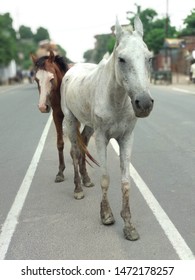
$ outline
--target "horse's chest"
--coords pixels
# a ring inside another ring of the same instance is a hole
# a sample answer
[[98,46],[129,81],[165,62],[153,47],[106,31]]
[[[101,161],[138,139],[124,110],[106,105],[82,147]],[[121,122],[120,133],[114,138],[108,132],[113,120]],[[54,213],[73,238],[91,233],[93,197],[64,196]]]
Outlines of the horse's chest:
[[108,138],[117,138],[123,135],[128,131],[130,131],[134,129],[136,119],[134,115],[129,113],[127,114],[119,114],[121,113],[115,114],[110,114],[107,114],[97,117],[97,114],[96,116],[98,121],[98,125],[97,125],[100,129],[104,131]]
[[128,121],[125,119],[118,120],[118,119],[109,123],[108,121],[109,126],[108,124],[107,129],[107,133],[110,138],[116,138],[125,134],[130,128],[132,124],[133,123]]

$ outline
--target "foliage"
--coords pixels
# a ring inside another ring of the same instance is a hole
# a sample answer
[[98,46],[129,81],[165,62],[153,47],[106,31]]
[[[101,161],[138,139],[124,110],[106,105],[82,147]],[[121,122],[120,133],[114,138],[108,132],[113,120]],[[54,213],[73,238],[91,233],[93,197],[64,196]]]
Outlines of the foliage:
[[[7,66],[12,59],[15,59],[18,65],[22,69],[29,69],[32,64],[30,57],[30,53],[35,53],[38,47],[38,44],[40,40],[50,39],[49,33],[46,28],[40,27],[38,28],[35,34],[32,32],[31,28],[23,25],[20,26],[18,32],[15,31],[12,25],[12,19],[9,13],[0,14],[0,66]],[[58,45],[59,50],[61,55],[66,55],[65,51],[62,47]]]
[[59,45],[57,45],[58,51],[59,51],[59,55],[66,57],[66,51]]
[[161,49],[163,45],[165,36],[165,33],[163,29],[159,29],[155,28],[145,35],[145,41],[150,50],[151,50],[156,54],[158,53],[159,49]]
[[194,37],[195,33],[195,10],[194,8],[191,12],[191,14],[187,16],[184,20],[184,24],[186,25],[184,29],[179,32],[179,36],[188,36],[193,35]]
[[[148,8],[148,9],[143,10],[141,13],[141,10],[139,16],[143,24],[144,30],[145,33],[151,31],[153,27],[154,20],[157,15],[157,12],[155,10],[151,9]],[[132,23],[134,19],[134,17],[130,18],[129,17],[129,21]]]
[[[165,37],[171,38],[175,37],[176,33],[176,28],[170,25],[170,19],[168,18],[163,18],[161,19],[157,18],[157,14],[155,10],[151,9],[146,9],[142,11],[141,10],[139,15],[141,20],[143,24],[144,32],[144,40],[150,50],[154,52],[156,55],[163,46]],[[133,21],[135,17],[133,17],[129,20]]]
[[48,32],[45,28],[41,27],[40,26],[37,30],[36,34],[34,35],[34,39],[36,43],[40,42],[41,40],[45,40],[50,39],[50,36]]
[[[164,44],[164,39],[167,38],[174,38],[176,34],[176,29],[170,25],[170,23],[169,19],[163,18],[164,19],[157,19],[151,24],[151,28],[150,31],[146,32],[148,31],[145,32],[144,39],[146,43],[149,46],[147,47],[155,53],[153,54],[157,54]],[[167,24],[167,28],[166,26]]]
[[32,31],[30,27],[27,27],[23,25],[19,27],[19,31],[20,39],[33,39],[33,35],[34,36]]
[[[164,44],[164,40],[166,37],[173,38],[177,36],[177,32],[175,27],[171,26],[169,18],[165,18],[159,19],[156,11],[152,9],[146,9],[142,11],[140,8],[139,12],[139,16],[143,24],[144,30],[144,40],[148,46],[148,48],[156,54],[161,50]],[[95,36],[96,40],[95,48],[93,50],[89,50],[84,53],[84,57],[86,61],[92,61],[97,63],[103,56],[107,52],[111,53],[114,47],[115,42],[115,38],[110,34],[99,35]],[[128,18],[130,24],[133,25],[135,15],[131,16],[133,17],[128,17]],[[132,13],[128,13],[128,16],[131,14]]]
[[11,60],[15,58],[16,54],[16,33],[12,26],[12,20],[9,13],[7,13],[3,15],[0,15],[0,65],[3,66],[4,66],[8,65]]
[[93,56],[94,50],[92,49],[87,50],[85,53],[84,51],[83,58],[84,58],[86,62],[95,62],[93,60]]
[[87,62],[92,62],[99,63],[100,61],[107,52],[111,53],[113,49],[115,43],[115,39],[113,35],[111,34],[101,34],[95,36],[96,40],[96,45],[94,49],[93,50],[89,50],[84,53],[84,57]]
[[[20,26],[18,32],[14,30],[12,23],[12,19],[9,13],[0,14],[0,66],[7,66],[11,60],[15,59],[20,67],[27,69],[32,64],[29,56],[31,52],[35,52],[38,47],[38,42],[50,38],[49,32],[45,28],[41,27],[38,28],[35,34],[32,32],[31,28],[23,25]],[[139,15],[142,21],[144,29],[144,40],[150,49],[156,54],[163,48],[164,40],[167,37],[171,38],[179,36],[195,35],[195,9],[192,10],[190,15],[187,16],[184,20],[185,27],[178,32],[174,26],[171,26],[169,18],[158,18],[158,15],[156,11],[152,9],[146,9],[142,11],[139,9]],[[115,39],[112,34],[100,34],[96,36],[96,44],[93,50],[87,50],[84,54],[85,61],[95,62],[98,63],[106,52],[112,53],[115,43]],[[61,55],[66,55],[66,51],[58,45],[59,50]],[[134,16],[128,18],[130,22],[133,22]]]
[[110,43],[112,39],[112,35],[110,34],[102,34],[100,35],[96,35],[96,40],[97,40],[96,44],[96,48],[93,56],[94,61],[97,63],[101,60],[105,53],[109,51],[110,45]]

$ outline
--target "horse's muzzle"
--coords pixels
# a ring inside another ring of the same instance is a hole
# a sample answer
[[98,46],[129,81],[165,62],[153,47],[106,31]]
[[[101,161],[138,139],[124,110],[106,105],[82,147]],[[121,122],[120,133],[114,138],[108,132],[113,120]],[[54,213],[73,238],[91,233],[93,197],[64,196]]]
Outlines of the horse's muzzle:
[[38,107],[41,113],[49,113],[51,108],[49,105],[44,104],[42,105],[38,105]]
[[136,117],[143,118],[148,116],[152,110],[153,108],[154,101],[149,95],[147,96],[140,96],[138,95],[132,102],[132,104]]

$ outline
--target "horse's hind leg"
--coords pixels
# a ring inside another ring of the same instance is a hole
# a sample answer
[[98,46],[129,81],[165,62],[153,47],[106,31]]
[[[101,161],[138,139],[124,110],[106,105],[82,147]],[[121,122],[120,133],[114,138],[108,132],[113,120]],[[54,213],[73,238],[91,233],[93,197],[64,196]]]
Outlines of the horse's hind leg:
[[[80,172],[82,179],[83,185],[86,187],[93,187],[94,185],[91,181],[88,174],[86,167],[86,158],[85,154],[82,154],[80,158],[79,164]],[[87,146],[91,136],[92,136],[93,132],[94,132],[93,129],[87,126],[85,126],[82,132],[82,138],[85,145]]]
[[57,145],[59,160],[59,170],[56,176],[55,181],[56,182],[60,182],[64,181],[64,175],[63,173],[65,169],[64,154],[63,152],[64,148],[63,133],[63,129],[62,125],[64,117],[62,111],[57,110],[57,112],[54,108],[53,113],[53,119],[55,124],[57,136]]
[[66,117],[66,125],[68,134],[71,144],[71,149],[70,154],[72,158],[73,162],[74,170],[74,185],[75,183],[74,198],[76,199],[80,199],[84,198],[84,195],[83,190],[81,184],[81,180],[79,172],[79,162],[82,155],[81,153],[80,146],[78,142],[79,141],[78,136],[78,134],[79,124],[77,120],[71,112],[69,112],[69,113]]
[[122,193],[122,204],[121,217],[123,218],[124,222],[124,230],[123,228],[124,234],[126,239],[133,241],[139,239],[139,235],[134,227],[131,222],[131,216],[129,202],[130,181],[129,166],[131,153],[131,149],[133,140],[132,136],[130,136],[129,139],[125,139],[125,141],[119,141],[120,151],[120,163],[122,179],[122,187],[121,185]]
[[79,173],[79,162],[81,155],[80,151],[77,144],[72,143],[71,151],[70,153],[73,160],[74,172],[74,181],[75,187],[74,194],[74,198],[79,200],[80,199],[84,198],[84,195],[83,190],[81,185],[81,181]]

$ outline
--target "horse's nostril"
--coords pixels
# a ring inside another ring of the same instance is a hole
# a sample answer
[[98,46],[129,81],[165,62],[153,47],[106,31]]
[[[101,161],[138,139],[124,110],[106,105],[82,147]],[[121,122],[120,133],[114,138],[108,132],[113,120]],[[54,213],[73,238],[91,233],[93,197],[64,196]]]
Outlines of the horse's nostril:
[[152,104],[155,102],[153,101],[155,100],[151,99]]
[[136,106],[139,110],[141,108],[140,103],[141,102],[137,99],[136,98],[135,103]]

